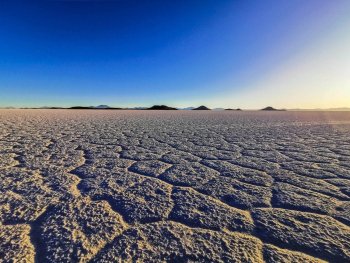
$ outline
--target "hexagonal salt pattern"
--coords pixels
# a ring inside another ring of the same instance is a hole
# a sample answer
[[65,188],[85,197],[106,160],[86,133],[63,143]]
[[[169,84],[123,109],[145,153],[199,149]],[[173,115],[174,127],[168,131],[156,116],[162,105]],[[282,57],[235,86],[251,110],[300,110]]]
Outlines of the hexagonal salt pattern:
[[350,262],[350,113],[344,112],[193,112],[189,111],[167,112],[158,111],[0,110],[0,262],[315,262]]

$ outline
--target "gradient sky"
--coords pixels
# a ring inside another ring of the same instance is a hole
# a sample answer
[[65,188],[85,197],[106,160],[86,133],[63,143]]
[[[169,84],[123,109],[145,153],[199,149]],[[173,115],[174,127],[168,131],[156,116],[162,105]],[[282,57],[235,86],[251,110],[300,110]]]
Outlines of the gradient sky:
[[92,105],[106,104],[112,106],[131,107],[158,104],[180,107],[205,105],[209,107],[227,107],[249,109],[258,109],[269,105],[278,108],[315,108],[350,107],[350,0],[285,0],[243,1],[209,0],[166,1],[162,0],[118,1],[33,1],[0,0],[0,107],[20,107]]

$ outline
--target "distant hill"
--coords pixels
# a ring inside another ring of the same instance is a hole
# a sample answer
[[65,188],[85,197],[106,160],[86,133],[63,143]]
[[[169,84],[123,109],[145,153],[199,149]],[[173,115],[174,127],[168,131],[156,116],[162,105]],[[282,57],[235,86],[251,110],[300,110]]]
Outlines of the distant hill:
[[146,107],[135,107],[131,109],[139,110],[143,110],[148,108]]
[[243,111],[239,108],[235,109],[231,109],[229,108],[224,110],[233,111]]
[[37,109],[65,109],[62,107],[54,107],[48,106],[44,106]]
[[212,110],[208,108],[207,107],[202,105],[202,106],[192,109],[195,110]]
[[284,110],[286,109],[282,109],[280,110],[281,109],[276,109],[270,106],[267,107],[260,110],[263,111],[286,111]]
[[107,105],[100,105],[98,106],[90,106],[90,108],[103,109],[110,108],[112,108]]
[[86,106],[74,106],[72,107],[68,108],[70,109],[93,109],[93,108]]
[[74,106],[67,109],[83,109],[98,110],[118,110],[123,108],[119,108],[109,107],[110,106],[106,107],[103,106],[108,106],[106,105],[99,105],[102,106],[104,107],[99,107],[100,106],[95,107],[91,106],[90,107],[84,106]]
[[177,108],[169,107],[165,105],[155,105],[147,109],[150,110],[178,110]]

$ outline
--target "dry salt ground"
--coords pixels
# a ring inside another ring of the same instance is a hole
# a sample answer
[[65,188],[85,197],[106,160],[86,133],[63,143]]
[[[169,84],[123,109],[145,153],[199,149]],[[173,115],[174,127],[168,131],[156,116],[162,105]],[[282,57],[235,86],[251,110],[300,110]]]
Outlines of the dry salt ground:
[[0,262],[326,262],[350,262],[350,112],[220,112],[166,111],[48,110],[0,110]]

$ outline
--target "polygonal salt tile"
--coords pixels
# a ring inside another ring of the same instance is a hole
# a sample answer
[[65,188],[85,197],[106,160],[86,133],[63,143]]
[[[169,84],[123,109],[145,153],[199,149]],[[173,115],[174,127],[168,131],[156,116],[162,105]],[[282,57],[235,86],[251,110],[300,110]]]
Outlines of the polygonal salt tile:
[[78,187],[81,192],[83,196],[89,196],[95,200],[112,199],[128,188],[136,184],[141,183],[147,179],[146,177],[132,172],[125,171],[118,173],[109,173],[104,176],[101,176],[97,178],[88,178],[84,179],[79,183]]
[[168,153],[162,156],[163,157],[159,160],[172,164],[179,164],[183,163],[186,164],[189,162],[197,162],[201,160],[202,159],[192,154],[180,151],[172,151]]
[[172,194],[172,198],[174,201],[174,207],[169,216],[170,219],[179,222],[183,223],[189,226],[220,230],[226,228],[232,231],[243,231],[247,232],[251,231],[254,225],[248,212],[233,208],[209,196],[198,193],[191,189],[174,188]]
[[173,165],[169,164],[156,160],[151,160],[149,161],[140,161],[133,164],[129,169],[129,171],[152,177],[156,177],[164,172],[170,167]]
[[273,178],[269,175],[264,172],[257,170],[247,168],[232,164],[228,162],[219,160],[205,160],[200,163],[220,172],[222,176],[223,176],[239,180],[239,181],[246,182],[252,184],[266,186],[270,186],[273,182]]
[[281,183],[276,183],[273,189],[273,197],[271,202],[274,207],[278,207],[310,212],[314,212],[323,214],[327,214],[331,215],[335,213],[335,209],[341,202],[335,198],[331,197],[312,191],[293,186],[289,184]]
[[172,200],[170,199],[171,191],[171,186],[159,180],[151,179],[147,179],[128,188],[113,199],[111,204],[121,213],[127,222],[134,223],[138,222],[143,223],[152,222],[167,218],[172,208],[173,204]]
[[254,207],[266,207],[270,206],[270,200],[272,196],[271,189],[268,187],[258,186],[240,182],[234,179],[225,177],[218,177],[202,185],[194,188],[198,191],[214,197],[231,206],[239,208],[246,209]]
[[263,263],[262,249],[262,245],[261,241],[254,237],[247,235],[236,233],[228,234],[226,233],[187,227],[181,224],[173,222],[157,222],[151,224],[141,225],[136,228],[132,228],[126,231],[103,249],[93,258],[92,262],[112,262],[116,261],[125,262],[219,262],[240,262]]
[[41,243],[44,247],[44,255],[46,262],[86,262],[103,247],[114,239],[114,237],[122,233],[126,228],[121,216],[112,210],[109,204],[105,201],[101,201],[93,202],[87,198],[70,202],[51,210],[41,221],[40,234]]
[[328,216],[290,210],[272,208],[256,209],[251,213],[256,226],[255,234],[267,243],[275,244],[282,248],[300,251],[319,258],[332,262],[346,262],[350,261],[350,228],[336,220]]
[[220,175],[220,173],[216,171],[198,163],[191,163],[187,164],[176,164],[171,167],[158,177],[163,180],[171,184],[179,186],[191,186],[200,185],[207,182],[212,179]]
[[281,249],[272,245],[268,244],[264,244],[264,250],[263,248],[264,258],[266,262],[267,263],[272,263],[276,262],[287,263],[295,263],[299,262],[308,263],[326,263],[326,261],[313,257],[303,253],[298,252],[285,249]]
[[35,254],[33,245],[31,244],[30,237],[30,233],[31,229],[29,225],[22,224],[12,225],[4,225],[0,224],[0,262],[34,262],[34,258]]

